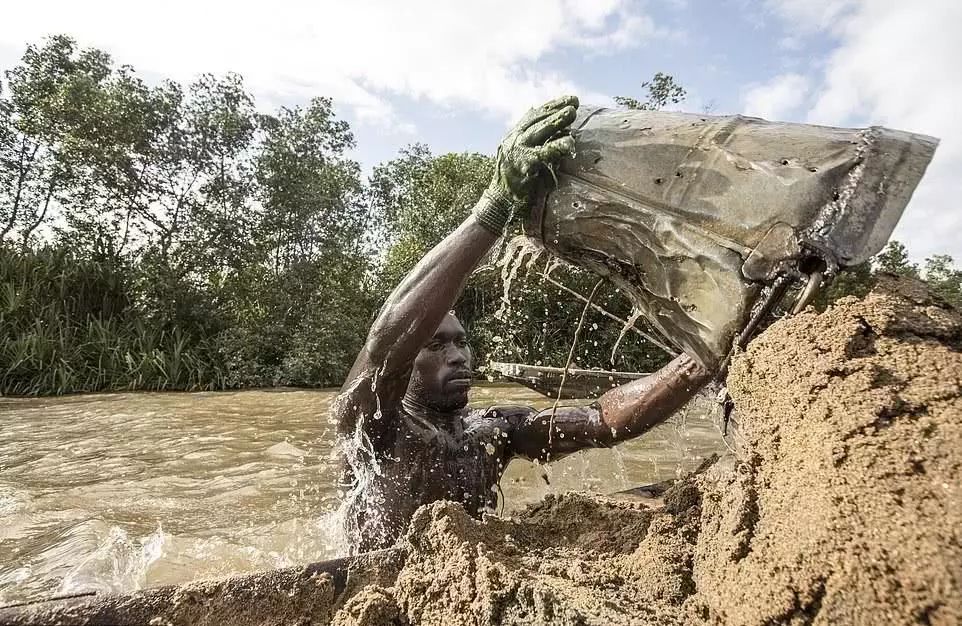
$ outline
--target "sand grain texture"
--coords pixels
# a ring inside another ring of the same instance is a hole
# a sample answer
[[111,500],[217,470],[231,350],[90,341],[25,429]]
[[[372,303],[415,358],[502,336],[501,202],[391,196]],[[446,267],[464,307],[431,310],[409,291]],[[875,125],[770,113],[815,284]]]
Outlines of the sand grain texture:
[[638,501],[578,494],[549,497],[515,518],[475,521],[458,504],[441,502],[418,509],[400,548],[356,558],[341,587],[319,564],[247,577],[150,590],[100,601],[82,600],[56,611],[43,606],[27,607],[19,623],[118,623],[120,617],[158,624],[335,624],[339,626],[546,624],[564,625],[719,624],[961,624],[962,613],[962,314],[929,295],[919,283],[892,279],[862,301],[844,298],[823,314],[809,312],[775,323],[734,360],[728,380],[741,428],[738,453],[718,460],[674,485],[649,507]]
[[577,494],[551,497],[513,520],[474,521],[455,504],[439,503],[419,509],[405,540],[409,552],[394,585],[370,594],[371,610],[358,595],[349,604],[351,616],[375,614],[377,619],[336,622],[360,624],[962,624],[962,355],[962,316],[911,281],[891,279],[863,300],[843,299],[821,315],[810,311],[774,324],[735,359],[728,380],[746,444],[736,458],[726,458],[670,488],[661,507]]

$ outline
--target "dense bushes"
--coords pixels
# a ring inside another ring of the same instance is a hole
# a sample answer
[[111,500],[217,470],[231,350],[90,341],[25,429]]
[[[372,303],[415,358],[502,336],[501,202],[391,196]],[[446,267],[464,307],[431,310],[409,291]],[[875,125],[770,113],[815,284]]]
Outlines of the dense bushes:
[[79,258],[65,248],[45,248],[35,251],[15,252],[0,248],[0,390],[5,394],[28,395],[111,389],[202,389],[223,387],[224,369],[213,358],[214,346],[208,339],[188,336],[179,326],[153,323],[138,311],[130,268],[107,261]]
[[352,292],[331,287],[330,282],[347,279],[326,272],[322,263],[294,267],[279,275],[246,276],[245,289],[171,282],[158,284],[137,265],[80,258],[64,246],[21,251],[0,247],[0,394],[31,395],[104,390],[193,390],[272,385],[338,386],[360,347],[370,318],[371,300],[362,284]]

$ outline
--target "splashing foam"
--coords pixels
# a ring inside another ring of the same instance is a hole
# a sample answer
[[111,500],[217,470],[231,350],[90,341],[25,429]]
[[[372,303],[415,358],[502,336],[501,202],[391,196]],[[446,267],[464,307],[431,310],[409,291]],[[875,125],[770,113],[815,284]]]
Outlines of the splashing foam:
[[[64,576],[58,593],[65,594],[80,592],[120,592],[143,588],[146,584],[148,571],[151,565],[163,556],[170,537],[159,527],[154,533],[141,538],[131,538],[125,530],[118,526],[110,526],[99,546]],[[67,541],[82,540],[77,534],[98,533],[100,524],[94,524],[94,529],[87,525],[72,529]]]
[[378,478],[384,475],[372,442],[366,433],[365,424],[368,419],[377,420],[383,419],[377,389],[377,382],[383,370],[383,364],[381,369],[373,371],[369,376],[359,376],[354,382],[352,387],[346,390],[332,403],[331,418],[343,412],[343,404],[356,386],[369,383],[376,403],[375,412],[369,416],[359,412],[354,430],[350,435],[340,435],[334,450],[340,454],[347,468],[352,482],[347,485],[340,505],[328,521],[332,527],[339,526],[342,530],[336,534],[343,540],[345,547],[359,545],[363,536],[382,536],[386,531],[379,515],[365,515],[360,523],[356,511],[379,511],[385,504],[383,495],[379,489],[373,488]]
[[503,321],[507,319],[510,313],[510,293],[513,282],[522,266],[527,269],[531,268],[544,252],[543,248],[537,245],[529,238],[523,235],[519,235],[514,237],[505,244],[502,255],[495,260],[495,265],[501,268],[501,276],[503,287],[501,305],[494,317]]

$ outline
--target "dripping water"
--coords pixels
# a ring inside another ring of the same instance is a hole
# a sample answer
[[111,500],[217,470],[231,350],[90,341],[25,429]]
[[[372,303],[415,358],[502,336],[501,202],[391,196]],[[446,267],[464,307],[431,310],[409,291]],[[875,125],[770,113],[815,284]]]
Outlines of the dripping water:
[[610,358],[610,362],[613,367],[615,364],[615,360],[618,349],[629,331],[633,328],[635,324],[642,314],[642,312],[638,307],[634,307],[630,316],[622,328],[617,339],[613,345]]

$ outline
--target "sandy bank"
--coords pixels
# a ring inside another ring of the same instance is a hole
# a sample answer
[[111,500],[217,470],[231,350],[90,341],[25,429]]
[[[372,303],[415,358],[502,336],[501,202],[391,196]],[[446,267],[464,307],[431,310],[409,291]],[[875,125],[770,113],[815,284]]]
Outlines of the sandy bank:
[[845,298],[820,316],[811,311],[774,324],[734,361],[728,381],[740,424],[738,453],[715,461],[650,503],[575,494],[549,498],[513,519],[472,520],[457,504],[439,503],[418,510],[400,549],[355,561],[352,569],[318,565],[229,580],[164,588],[98,602],[83,600],[59,610],[33,606],[17,623],[116,623],[119,616],[153,624],[334,624],[341,625],[458,624],[960,624],[962,613],[962,314],[929,296],[917,283],[887,282],[863,301]]
[[409,554],[391,586],[368,586],[348,599],[333,620],[338,624],[581,624],[962,623],[962,340],[962,316],[911,283],[889,282],[862,301],[844,299],[821,315],[810,311],[772,326],[735,360],[728,380],[745,441],[736,458],[724,459],[671,489],[661,507],[574,494],[547,500],[515,519],[475,522],[454,505],[440,503],[420,510],[406,539]]

